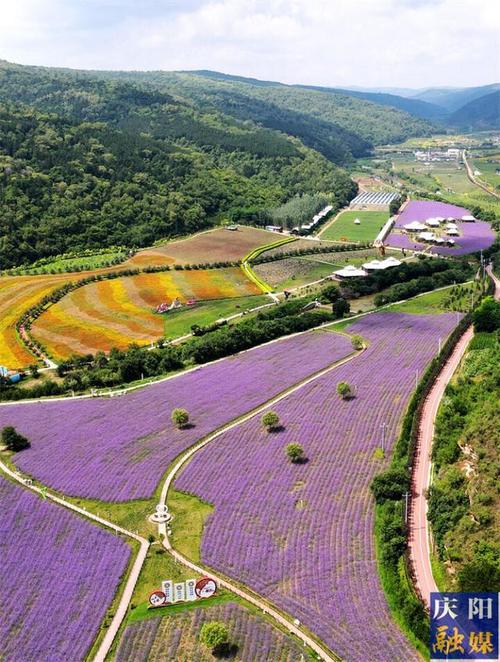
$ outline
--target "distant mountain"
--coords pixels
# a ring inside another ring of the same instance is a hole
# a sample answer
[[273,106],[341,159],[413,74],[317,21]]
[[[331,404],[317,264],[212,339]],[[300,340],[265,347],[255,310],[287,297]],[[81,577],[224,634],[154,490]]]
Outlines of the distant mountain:
[[466,131],[496,129],[500,129],[500,90],[491,93],[475,99],[464,105],[449,117],[448,122],[450,125]]
[[349,95],[353,97],[367,100],[380,105],[387,106],[401,110],[417,117],[431,121],[441,121],[446,117],[447,112],[443,107],[420,100],[383,92],[370,92],[339,88],[325,88],[309,86],[299,86],[304,88]]
[[489,85],[465,88],[432,88],[419,92],[412,98],[441,106],[451,113],[472,101],[495,91],[500,90],[500,83],[494,83]]

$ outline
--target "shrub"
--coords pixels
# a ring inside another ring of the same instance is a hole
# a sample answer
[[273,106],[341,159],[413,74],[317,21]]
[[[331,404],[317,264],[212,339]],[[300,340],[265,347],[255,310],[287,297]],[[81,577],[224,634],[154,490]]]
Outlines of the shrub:
[[217,621],[212,621],[203,624],[200,631],[199,638],[204,645],[211,648],[214,654],[218,648],[228,643],[229,639],[229,633],[225,624]]
[[364,341],[362,337],[358,335],[354,335],[352,338],[352,345],[353,349],[358,350],[362,349],[364,346]]
[[301,445],[297,443],[291,443],[286,446],[285,453],[292,463],[301,463],[304,459],[304,451]]
[[261,421],[263,425],[269,433],[275,430],[279,427],[280,421],[279,416],[273,411],[268,411],[262,416]]
[[187,426],[189,422],[189,414],[186,409],[177,408],[172,411],[171,418],[175,426],[179,429],[181,429]]
[[347,382],[343,381],[338,383],[336,388],[338,395],[340,395],[342,399],[346,399],[351,396],[352,392],[351,387]]

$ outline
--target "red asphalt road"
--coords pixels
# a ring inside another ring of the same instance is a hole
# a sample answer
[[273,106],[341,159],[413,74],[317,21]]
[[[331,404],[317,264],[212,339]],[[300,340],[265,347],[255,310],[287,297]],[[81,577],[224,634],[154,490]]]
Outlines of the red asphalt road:
[[[469,343],[473,336],[473,328],[469,327],[459,341],[435,382],[425,402],[420,423],[417,447],[412,482],[412,496],[410,504],[409,523],[409,541],[410,557],[416,583],[416,587],[427,607],[430,603],[430,593],[438,591],[432,572],[430,557],[429,530],[427,518],[427,500],[424,495],[430,483],[431,467],[431,452],[434,433],[434,425],[437,412],[446,387],[459,365]],[[500,281],[493,275],[492,271],[488,269],[489,274],[495,282],[495,298],[500,299]]]

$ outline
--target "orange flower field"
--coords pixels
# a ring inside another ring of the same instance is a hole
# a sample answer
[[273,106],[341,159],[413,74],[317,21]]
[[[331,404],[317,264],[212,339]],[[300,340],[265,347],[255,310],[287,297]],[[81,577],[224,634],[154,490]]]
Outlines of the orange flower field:
[[15,326],[16,321],[22,313],[64,282],[71,279],[71,274],[63,274],[59,275],[0,277],[0,365],[4,365],[10,368],[20,368],[36,361],[29,351],[25,348],[17,337]]
[[[125,347],[131,342],[146,343],[163,335],[163,316],[154,314],[151,309],[160,303],[178,296],[181,301],[191,298],[202,300],[234,297],[257,293],[255,287],[247,281],[238,268],[221,270],[199,271],[175,271],[159,274],[141,274],[135,277],[93,284],[77,290],[46,311],[33,326],[33,333],[56,357],[63,357],[75,352],[89,352],[114,346]],[[36,361],[17,336],[15,325],[24,312],[48,294],[68,281],[75,281],[90,275],[130,268],[142,268],[152,265],[171,265],[175,263],[201,263],[239,260],[255,248],[276,240],[275,234],[262,230],[244,226],[235,231],[216,229],[140,251],[127,261],[114,267],[73,273],[19,276],[0,275],[0,364],[12,368],[23,368]]]
[[154,309],[162,302],[170,303],[176,297],[183,303],[190,299],[205,300],[228,298],[259,294],[257,287],[246,279],[239,268],[211,270],[174,271],[155,273],[143,273],[133,276],[92,283],[71,292],[44,312],[32,325],[32,335],[44,345],[56,359],[63,359],[74,353],[93,353],[99,350],[108,351],[114,346],[124,350],[130,343],[147,344],[161,337],[164,332],[165,315],[155,313]]

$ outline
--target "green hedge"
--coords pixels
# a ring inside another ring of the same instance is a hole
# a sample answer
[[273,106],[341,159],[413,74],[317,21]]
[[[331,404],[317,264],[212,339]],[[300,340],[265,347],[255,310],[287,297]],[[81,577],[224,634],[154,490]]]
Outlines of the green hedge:
[[375,530],[378,568],[381,581],[388,603],[396,620],[412,642],[424,656],[428,657],[429,624],[427,615],[423,605],[413,586],[406,541],[407,533],[402,490],[395,499],[394,484],[406,485],[409,481],[417,443],[419,424],[425,400],[446,361],[451,354],[457,342],[471,322],[471,314],[462,319],[444,344],[440,353],[429,365],[411,399],[404,417],[400,434],[395,446],[390,466],[387,470],[375,478],[372,484],[372,490],[376,498]]

